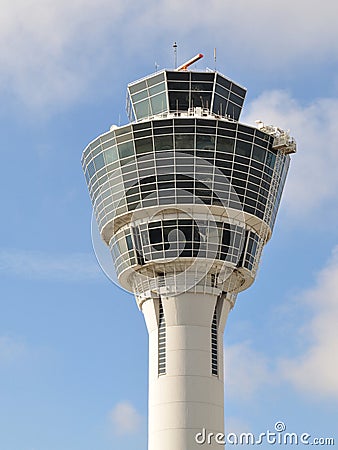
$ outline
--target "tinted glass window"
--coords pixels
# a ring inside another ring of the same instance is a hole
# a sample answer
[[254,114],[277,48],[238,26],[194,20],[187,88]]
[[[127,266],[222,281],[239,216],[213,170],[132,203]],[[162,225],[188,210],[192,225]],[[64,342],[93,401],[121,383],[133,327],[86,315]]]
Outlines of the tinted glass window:
[[187,91],[169,91],[169,107],[171,111],[178,111],[187,110],[189,107],[189,92]]
[[173,149],[173,137],[172,135],[169,135],[165,136],[155,136],[154,139],[155,150],[157,151]]
[[151,152],[153,151],[153,143],[151,138],[146,138],[144,139],[139,139],[135,140],[136,154],[139,154]]
[[254,146],[253,151],[253,159],[254,159],[262,163],[264,163],[265,159],[265,153],[266,153],[264,149],[260,148],[261,147]]

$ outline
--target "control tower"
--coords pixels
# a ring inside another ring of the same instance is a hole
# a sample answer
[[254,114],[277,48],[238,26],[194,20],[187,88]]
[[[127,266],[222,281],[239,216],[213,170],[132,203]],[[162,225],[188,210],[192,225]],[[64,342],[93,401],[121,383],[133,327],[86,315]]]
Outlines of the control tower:
[[[223,332],[229,311],[233,308],[238,293],[248,288],[254,281],[263,247],[271,237],[292,153],[296,152],[296,144],[286,131],[258,122],[255,127],[241,123],[240,117],[246,93],[245,88],[216,71],[189,71],[189,65],[203,55],[199,55],[175,70],[163,70],[129,84],[127,90],[127,112],[131,123],[123,126],[114,126],[91,142],[83,152],[82,163],[101,237],[110,249],[118,280],[121,286],[135,295],[138,306],[144,315],[149,335],[149,435],[148,450],[193,450],[201,448],[194,438],[203,428],[215,434],[224,432]],[[220,445],[212,441],[209,450],[219,450]]]

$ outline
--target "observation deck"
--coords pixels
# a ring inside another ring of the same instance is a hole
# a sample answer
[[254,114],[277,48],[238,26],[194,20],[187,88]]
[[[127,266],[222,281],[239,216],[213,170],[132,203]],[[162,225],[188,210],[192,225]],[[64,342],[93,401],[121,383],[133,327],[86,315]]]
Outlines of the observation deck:
[[82,162],[101,236],[111,250],[119,281],[124,287],[140,296],[189,289],[203,280],[203,289],[236,293],[249,287],[255,278],[262,250],[272,233],[290,161],[290,155],[296,151],[295,141],[283,130],[257,122],[257,127],[244,124],[239,122],[246,94],[246,89],[218,72],[208,71],[204,72],[163,70],[127,85],[127,112],[131,123],[120,127],[114,126],[89,144],[83,154]]

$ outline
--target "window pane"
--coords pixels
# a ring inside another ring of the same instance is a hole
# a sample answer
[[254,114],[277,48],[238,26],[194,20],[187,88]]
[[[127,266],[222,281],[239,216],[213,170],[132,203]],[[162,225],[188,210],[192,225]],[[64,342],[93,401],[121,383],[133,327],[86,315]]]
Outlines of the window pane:
[[217,151],[225,153],[231,153],[231,155],[234,151],[234,140],[223,137],[218,136],[217,139]]
[[163,94],[160,94],[150,98],[152,110],[153,115],[154,114],[158,114],[166,110],[167,108],[166,94],[165,93],[161,93]]
[[159,93],[163,91],[164,91],[165,87],[165,85],[166,84],[162,83],[160,84],[159,84],[150,88],[149,89],[149,93],[150,95],[154,95]]
[[272,168],[274,167],[275,163],[276,156],[272,153],[268,151],[267,153],[266,162],[267,165]]
[[[199,149],[203,149],[214,150],[215,146],[215,140],[214,136],[202,135],[197,135],[196,140],[196,148]],[[211,153],[210,157],[214,156]]]
[[134,154],[134,149],[133,142],[131,141],[129,142],[123,143],[118,145],[119,154],[121,159],[126,157],[131,156]]
[[117,150],[116,146],[115,146],[108,149],[104,152],[104,157],[107,165],[113,162],[118,160],[118,157]]
[[90,177],[92,177],[94,175],[95,171],[95,169],[93,161],[91,161],[88,166],[88,172]]
[[97,171],[104,167],[104,159],[102,154],[100,154],[94,158],[94,161],[95,167]]
[[136,154],[140,154],[152,152],[153,150],[153,143],[151,138],[145,138],[143,139],[139,139],[135,140]]
[[194,147],[194,136],[193,134],[189,135],[183,134],[176,134],[175,137],[175,148],[178,149],[193,149]]
[[195,107],[210,108],[211,104],[211,92],[210,94],[205,92],[192,92],[191,95],[191,107]]
[[141,82],[135,84],[131,86],[129,86],[129,90],[131,94],[133,94],[140,91],[144,89],[146,89],[146,83],[145,81],[141,81]]
[[137,119],[144,118],[142,117],[147,117],[151,115],[151,111],[150,106],[149,99],[147,99],[138,103],[134,104],[135,112]]
[[251,150],[252,146],[250,143],[239,141],[237,141],[236,146],[236,154],[250,158],[251,154]]
[[187,110],[189,107],[189,92],[187,91],[180,91],[182,92],[176,91],[169,91],[169,96],[170,110],[173,111]]
[[164,81],[164,73],[160,73],[160,74],[154,76],[148,79],[147,78],[147,83],[149,87],[159,83],[162,81]]
[[262,163],[264,163],[265,159],[265,150],[257,146],[254,146],[253,153],[253,159],[254,159]]
[[173,149],[173,136],[171,135],[166,135],[162,136],[155,136],[154,139],[155,151],[157,151]]
[[133,95],[132,98],[132,99],[134,103],[144,99],[148,97],[148,93],[147,90],[146,90],[139,92]]

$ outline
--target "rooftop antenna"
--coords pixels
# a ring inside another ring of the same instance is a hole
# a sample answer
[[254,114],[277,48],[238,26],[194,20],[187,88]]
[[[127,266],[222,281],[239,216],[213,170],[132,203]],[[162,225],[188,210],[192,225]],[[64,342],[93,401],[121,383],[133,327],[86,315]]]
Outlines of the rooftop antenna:
[[159,65],[156,61],[155,63],[155,71],[156,73],[159,69]]
[[173,45],[174,53],[174,68],[177,69],[177,45],[176,40]]
[[217,61],[216,52],[216,46],[214,49],[214,69],[216,73],[216,59]]
[[199,53],[194,57],[187,61],[183,64],[177,68],[176,67],[176,71],[186,71],[188,67],[194,63],[202,58],[203,58],[204,55]]

